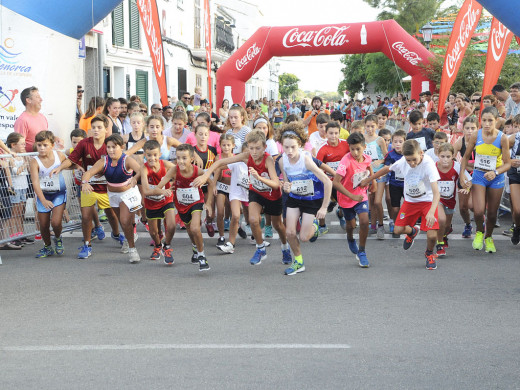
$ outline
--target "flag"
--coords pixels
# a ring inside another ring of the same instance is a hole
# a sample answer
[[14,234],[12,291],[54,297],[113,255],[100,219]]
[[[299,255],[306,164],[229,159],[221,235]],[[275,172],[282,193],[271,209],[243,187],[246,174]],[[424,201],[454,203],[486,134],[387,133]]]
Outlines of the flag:
[[212,104],[212,88],[211,65],[211,18],[209,0],[205,0],[204,5],[205,34],[206,59],[207,64],[208,80],[208,98],[211,108]]

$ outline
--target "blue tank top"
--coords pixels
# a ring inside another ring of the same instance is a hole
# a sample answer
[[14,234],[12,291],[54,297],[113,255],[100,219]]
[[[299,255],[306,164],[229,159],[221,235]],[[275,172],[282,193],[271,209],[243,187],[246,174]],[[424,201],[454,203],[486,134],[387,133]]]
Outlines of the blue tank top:
[[[160,158],[162,160],[166,160],[168,161],[170,157],[170,148],[168,145],[167,141],[167,137],[163,135],[163,141],[160,148],[161,155]],[[149,140],[151,139],[147,136],[146,139]]]
[[125,162],[127,157],[126,153],[122,153],[121,157],[117,162],[116,166],[112,166],[110,157],[105,156],[105,162],[103,172],[108,184],[120,184],[124,183],[133,177],[133,173],[126,170]]
[[290,197],[301,200],[312,200],[323,199],[324,195],[324,185],[314,174],[305,167],[305,156],[311,157],[308,151],[301,151],[299,159],[295,164],[291,164],[285,153],[283,155],[283,167],[289,181],[292,183],[291,188]]

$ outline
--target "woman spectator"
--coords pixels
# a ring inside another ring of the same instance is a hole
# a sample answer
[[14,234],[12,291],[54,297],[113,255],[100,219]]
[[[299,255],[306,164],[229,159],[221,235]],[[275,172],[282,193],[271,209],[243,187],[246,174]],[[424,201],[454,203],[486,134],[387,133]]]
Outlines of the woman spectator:
[[118,99],[112,98],[108,98],[105,103],[102,113],[109,118],[109,125],[107,129],[107,137],[113,134],[122,134],[122,123],[119,117],[120,107],[120,103]]
[[221,122],[224,123],[227,121],[228,114],[229,110],[229,101],[228,99],[224,99],[221,107],[219,110],[219,117]]
[[94,116],[102,113],[104,107],[105,101],[102,97],[96,96],[98,97],[92,97],[89,103],[88,108],[84,115],[81,118],[79,122],[79,128],[83,130],[88,133],[91,127],[91,121]]

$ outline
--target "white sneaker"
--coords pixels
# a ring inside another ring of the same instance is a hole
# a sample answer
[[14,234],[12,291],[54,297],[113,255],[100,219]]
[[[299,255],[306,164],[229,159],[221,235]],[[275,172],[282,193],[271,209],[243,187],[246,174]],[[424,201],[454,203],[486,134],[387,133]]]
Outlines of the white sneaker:
[[245,224],[244,229],[247,235],[250,236],[252,235],[252,231],[250,226],[249,224]]
[[130,248],[128,249],[129,257],[129,262],[131,263],[135,263],[140,262],[140,258],[139,253],[138,253],[136,248]]
[[[255,245],[257,244],[256,241],[252,235],[250,238],[250,243],[251,245]],[[269,247],[271,244],[268,240],[267,242],[264,238],[264,243],[265,247]]]
[[127,240],[125,238],[125,240],[122,245],[120,252],[123,253],[129,253],[129,245]]
[[229,242],[228,242],[224,245],[218,246],[218,250],[219,249],[225,253],[232,254],[234,253],[235,247]]
[[134,242],[136,242],[137,241],[139,237],[137,232],[135,232],[134,235]]

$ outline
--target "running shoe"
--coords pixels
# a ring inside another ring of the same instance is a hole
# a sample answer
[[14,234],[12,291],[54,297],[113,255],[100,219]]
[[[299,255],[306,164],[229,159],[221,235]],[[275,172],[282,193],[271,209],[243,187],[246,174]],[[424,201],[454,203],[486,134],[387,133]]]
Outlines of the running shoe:
[[143,221],[143,219],[139,219],[140,223],[144,226],[147,231],[149,232],[149,228],[148,221]]
[[368,268],[369,266],[369,262],[366,255],[366,252],[358,252],[356,256],[357,261],[358,259],[359,265],[360,267],[364,268]]
[[150,260],[160,260],[161,256],[162,248],[161,246],[155,246],[152,253],[150,257]]
[[319,229],[318,221],[316,220],[314,220],[313,225],[315,229],[315,233],[314,234],[309,240],[311,242],[315,242],[318,238],[320,234]]
[[64,248],[62,239],[61,237],[59,238],[54,238],[55,248],[55,253],[58,255],[63,255],[64,251]]
[[513,229],[513,233],[511,237],[511,241],[513,244],[514,245],[518,245],[520,241],[520,227],[516,227]]
[[234,253],[235,247],[232,243],[228,242],[226,244],[220,247],[218,247],[218,249],[225,253],[231,254]]
[[55,252],[51,245],[47,246],[45,246],[37,252],[36,256],[34,257],[39,258],[46,258],[51,256],[55,254]]
[[246,236],[251,236],[252,234],[251,228],[249,224],[246,224],[244,229],[246,233]]
[[433,253],[433,252],[429,254],[426,252],[425,251],[426,263],[426,269],[429,270],[433,270],[437,269],[436,258],[437,260],[437,255]]
[[436,253],[438,257],[444,257],[446,256],[446,252],[443,245],[442,244],[438,244],[437,246],[436,244]]
[[303,261],[300,262],[295,259],[289,268],[288,268],[284,271],[285,275],[290,276],[294,275],[301,272],[305,271],[305,267]]
[[292,258],[290,249],[285,249],[287,250],[282,250],[282,263],[287,265],[292,263]]
[[173,265],[174,263],[173,254],[173,250],[170,246],[169,248],[164,247],[163,249],[164,257],[164,263],[168,265]]
[[21,238],[21,242],[26,245],[31,245],[35,243],[35,240],[29,237],[23,237],[25,238]]
[[196,249],[192,247],[192,251],[191,262],[193,264],[199,264],[198,259],[198,254]]
[[250,264],[253,265],[260,265],[262,261],[263,259],[264,261],[267,257],[266,251],[265,248],[257,248],[253,256],[250,260]]
[[225,231],[229,231],[230,225],[230,219],[228,218],[229,219],[224,219],[224,229]]
[[210,270],[210,267],[205,256],[198,256],[199,270],[200,271],[206,271]]
[[265,228],[265,233],[264,231],[265,238],[272,238],[273,236],[272,225],[266,225]]
[[414,242],[415,237],[418,235],[420,227],[416,225],[415,227],[414,225],[415,233],[416,234],[410,235],[406,235],[404,240],[403,243],[403,249],[406,250],[410,249],[412,246]]
[[390,221],[389,224],[389,233],[393,234],[392,235],[394,234],[394,230],[395,224],[393,221]]
[[509,229],[503,231],[502,234],[505,236],[512,237],[514,233],[514,231],[515,226],[516,225],[512,224]]
[[244,228],[243,230],[242,227],[239,227],[238,230],[238,234],[242,239],[246,239],[247,238],[247,234],[245,230],[244,232]]
[[351,240],[347,239],[348,245],[348,246],[350,250],[353,254],[358,254],[359,250],[355,239]]
[[377,239],[380,240],[384,240],[385,238],[385,233],[384,226],[379,226],[377,229]]
[[319,234],[320,236],[328,233],[329,231],[328,227],[326,226],[328,225],[323,225],[325,226],[319,226]]
[[262,229],[265,227],[266,220],[264,215],[262,213],[260,223],[261,230]]
[[472,225],[470,224],[466,224],[463,231],[462,236],[464,238],[471,238],[472,230]]
[[92,252],[92,247],[85,244],[81,247],[80,248],[79,247],[80,251],[78,254],[78,258],[81,259],[86,259],[91,256]]
[[127,240],[125,240],[122,244],[120,251],[122,253],[129,253],[129,244]]
[[224,246],[226,242],[225,238],[223,237],[219,237],[216,246],[219,249],[221,249],[221,246]]
[[42,239],[42,238],[41,234],[36,234],[35,236],[35,240],[39,240],[38,241]]
[[377,229],[375,228],[369,227],[368,234],[370,236],[376,234],[377,234]]
[[490,253],[496,253],[496,248],[494,244],[494,241],[492,237],[488,237],[484,239],[485,243],[485,252]]
[[331,201],[327,207],[327,213],[328,213],[332,212],[337,203],[332,201]]
[[443,243],[443,248],[445,249],[449,248],[448,237],[449,236],[444,236],[443,239],[444,245]]
[[475,237],[472,244],[473,249],[478,250],[482,250],[484,245],[484,233],[479,231],[478,230],[475,234]]
[[129,262],[133,264],[140,262],[140,257],[138,253],[136,248],[135,247],[133,248],[129,248],[127,253],[129,254]]
[[107,222],[108,220],[107,216],[106,215],[104,210],[99,210],[98,213],[98,217],[100,222]]
[[91,237],[92,239],[96,237],[97,235],[98,240],[102,240],[106,237],[104,229],[102,225],[99,225],[92,230],[92,234]]
[[344,217],[345,216],[340,216],[341,212],[341,209],[338,207],[336,210],[336,215],[340,223],[341,228],[344,230],[346,230],[346,221]]

